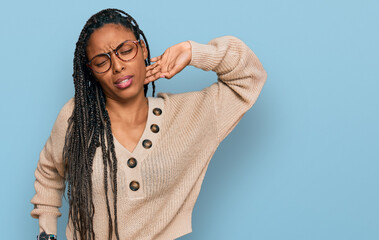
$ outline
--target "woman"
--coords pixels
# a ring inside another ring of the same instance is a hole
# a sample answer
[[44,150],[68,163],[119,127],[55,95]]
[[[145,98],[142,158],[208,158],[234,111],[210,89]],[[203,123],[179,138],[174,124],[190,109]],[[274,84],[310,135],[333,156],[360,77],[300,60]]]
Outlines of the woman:
[[[221,141],[231,132],[242,117],[254,104],[266,80],[266,73],[255,54],[240,40],[231,36],[215,38],[207,44],[188,41],[177,44],[167,49],[162,55],[151,59],[147,40],[134,19],[123,11],[115,9],[105,9],[92,16],[84,26],[76,46],[74,61],[74,73],[75,95],[62,108],[53,127],[51,134],[42,151],[35,174],[36,178],[35,185],[36,193],[31,201],[34,205],[31,215],[39,220],[41,240],[47,233],[56,238],[57,226],[57,217],[61,216],[59,209],[66,182],[68,187],[69,209],[69,222],[66,229],[66,239],[174,239],[192,232],[191,217],[209,162]],[[212,70],[217,73],[218,81],[200,91],[177,94],[161,93],[154,97],[155,88],[154,81],[160,78],[170,79],[188,65],[208,71]],[[150,83],[154,86],[152,97],[145,97]]]

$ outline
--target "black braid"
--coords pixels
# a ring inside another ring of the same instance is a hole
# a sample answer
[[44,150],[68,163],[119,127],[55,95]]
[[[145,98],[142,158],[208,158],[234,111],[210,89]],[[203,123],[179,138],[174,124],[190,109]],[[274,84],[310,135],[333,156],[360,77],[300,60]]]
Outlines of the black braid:
[[[142,35],[148,51],[148,56],[145,62],[146,66],[150,65],[150,51],[149,46],[143,31],[139,29],[137,22],[130,15],[119,9],[105,9],[92,16],[86,23],[81,32],[77,42],[73,61],[74,67],[73,76],[75,91],[74,111],[68,121],[68,125],[63,152],[63,158],[66,163],[66,172],[67,194],[69,201],[69,217],[71,220],[74,228],[73,235],[73,239],[90,240],[95,240],[95,235],[93,225],[93,217],[95,213],[95,207],[93,203],[92,188],[92,181],[93,161],[97,148],[101,147],[104,169],[104,186],[106,198],[108,217],[108,239],[112,238],[114,228],[116,237],[119,240],[117,217],[117,160],[111,128],[111,122],[106,107],[106,100],[105,95],[100,85],[95,79],[90,70],[86,66],[88,59],[86,55],[86,50],[88,39],[95,30],[101,27],[105,24],[111,23],[120,24],[133,32],[137,40],[140,40],[140,35]],[[108,194],[108,167],[109,167],[114,203],[114,223],[112,220]],[[144,95],[146,96],[148,89],[148,83],[144,87]],[[153,91],[152,95],[154,98],[155,92],[155,85],[153,80]]]

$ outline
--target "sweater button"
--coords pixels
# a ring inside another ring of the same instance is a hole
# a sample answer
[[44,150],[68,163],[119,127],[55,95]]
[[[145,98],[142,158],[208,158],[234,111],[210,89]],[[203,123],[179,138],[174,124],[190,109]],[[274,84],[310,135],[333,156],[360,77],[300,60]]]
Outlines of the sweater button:
[[152,132],[156,133],[159,132],[159,126],[156,124],[152,124],[150,128]]
[[136,159],[132,157],[133,158],[129,158],[127,162],[127,164],[130,168],[134,168],[137,164],[137,163]]
[[137,191],[139,188],[140,187],[139,182],[135,181],[131,181],[133,182],[130,182],[129,186],[132,191]]
[[142,143],[143,147],[147,149],[150,148],[151,148],[152,144],[152,143],[149,139],[145,139]]
[[154,108],[153,111],[154,115],[159,116],[161,115],[162,111],[160,108]]

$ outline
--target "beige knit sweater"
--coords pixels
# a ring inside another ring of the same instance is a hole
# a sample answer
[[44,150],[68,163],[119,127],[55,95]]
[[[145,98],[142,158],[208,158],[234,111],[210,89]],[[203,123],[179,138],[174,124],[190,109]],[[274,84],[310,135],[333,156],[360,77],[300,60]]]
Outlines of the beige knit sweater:
[[[149,112],[145,129],[135,149],[131,153],[114,138],[116,155],[118,160],[118,199],[117,203],[118,215],[118,227],[120,239],[145,240],[171,240],[192,232],[191,220],[193,208],[198,197],[209,162],[220,143],[234,128],[246,111],[250,109],[257,99],[266,80],[267,75],[260,62],[251,49],[236,37],[226,36],[211,40],[207,45],[191,41],[192,53],[191,65],[206,71],[212,70],[217,73],[218,81],[199,91],[176,94],[158,92],[157,97],[148,97]],[[62,161],[62,153],[67,123],[74,106],[74,101],[72,97],[62,108],[57,118],[50,135],[41,153],[35,174],[35,187],[36,193],[31,202],[35,207],[31,212],[32,217],[39,219],[40,231],[57,234],[57,218],[62,215],[59,210],[63,193],[65,170]],[[95,207],[94,228],[96,239],[103,240],[107,239],[108,229],[108,218],[103,181],[102,149],[98,148],[94,158],[93,173],[93,199]],[[66,239],[72,239],[72,225],[69,220],[66,230]],[[128,167],[127,160],[132,157],[136,159],[137,164],[134,168]],[[133,192],[129,186],[132,181],[139,182],[139,189]],[[109,204],[113,211],[113,195],[109,192]],[[158,125],[159,132],[151,130],[152,123]],[[144,140],[151,140],[151,148],[143,144]]]

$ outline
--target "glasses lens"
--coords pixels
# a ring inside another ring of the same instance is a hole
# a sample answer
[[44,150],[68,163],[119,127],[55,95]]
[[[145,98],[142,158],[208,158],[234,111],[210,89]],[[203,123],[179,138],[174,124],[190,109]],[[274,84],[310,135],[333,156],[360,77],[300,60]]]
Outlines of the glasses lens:
[[127,61],[132,59],[136,56],[137,52],[137,45],[132,42],[125,42],[118,50],[118,55],[122,60]]
[[106,55],[100,55],[93,58],[93,60],[91,62],[91,66],[94,71],[99,72],[99,73],[104,72],[108,70],[110,66],[110,60],[108,56]]

